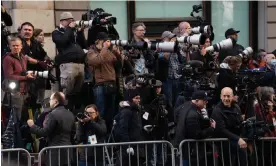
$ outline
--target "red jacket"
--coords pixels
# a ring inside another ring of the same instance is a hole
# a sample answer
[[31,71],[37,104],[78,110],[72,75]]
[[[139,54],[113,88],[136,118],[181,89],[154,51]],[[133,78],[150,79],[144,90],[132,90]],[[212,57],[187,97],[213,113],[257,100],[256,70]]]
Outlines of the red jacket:
[[22,75],[23,72],[27,72],[27,57],[22,54],[19,55],[19,57],[10,53],[6,53],[8,54],[4,57],[3,64],[3,68],[5,79],[10,80],[14,80],[19,81],[19,88],[20,92],[27,92],[26,85],[27,77]]

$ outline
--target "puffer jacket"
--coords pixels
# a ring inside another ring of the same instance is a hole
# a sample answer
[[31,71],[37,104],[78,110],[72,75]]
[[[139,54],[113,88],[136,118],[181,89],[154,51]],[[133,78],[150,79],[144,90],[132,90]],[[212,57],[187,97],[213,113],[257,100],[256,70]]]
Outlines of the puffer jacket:
[[141,141],[143,140],[142,135],[142,125],[141,116],[139,112],[138,106],[133,104],[126,101],[122,101],[119,105],[120,105],[120,109],[119,113],[115,116],[116,125],[114,129],[114,133],[116,142],[126,142]]

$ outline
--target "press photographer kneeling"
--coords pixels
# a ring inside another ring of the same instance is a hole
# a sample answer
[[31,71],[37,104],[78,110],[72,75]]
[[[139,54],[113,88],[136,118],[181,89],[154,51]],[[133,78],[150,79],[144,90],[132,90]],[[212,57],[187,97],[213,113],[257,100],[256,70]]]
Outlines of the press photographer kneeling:
[[[89,144],[104,143],[107,131],[106,125],[104,120],[100,117],[99,112],[96,106],[97,105],[92,104],[87,106],[84,113],[79,113],[77,116],[78,121],[76,133],[76,138],[78,143]],[[87,164],[90,165],[94,164],[96,161],[97,165],[103,165],[103,155],[102,148],[96,148],[97,155],[94,154],[94,148],[89,148],[87,151]],[[81,149],[83,150],[80,153],[80,166],[86,166],[86,161],[85,163],[86,158],[85,149]]]

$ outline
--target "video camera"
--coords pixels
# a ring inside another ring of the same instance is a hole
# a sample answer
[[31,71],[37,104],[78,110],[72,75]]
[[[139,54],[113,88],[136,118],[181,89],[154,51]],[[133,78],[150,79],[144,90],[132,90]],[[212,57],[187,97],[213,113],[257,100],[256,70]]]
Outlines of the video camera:
[[238,83],[237,88],[238,86],[239,91],[242,91],[250,89],[250,90],[254,90],[259,86],[259,82],[261,78],[263,78],[266,71],[261,71],[258,69],[252,69],[248,70],[243,70],[238,72],[236,76],[236,79]]
[[113,25],[117,23],[117,18],[115,17],[109,17],[113,15],[109,13],[106,13],[103,9],[99,8],[98,8],[94,10],[90,10],[86,13],[82,15],[82,19],[80,21],[76,21],[76,23],[79,27],[80,26],[84,25],[85,27],[89,27],[89,28],[96,25],[101,25],[99,26],[106,25]]
[[129,76],[126,79],[125,84],[132,84],[133,87],[139,86],[140,87],[144,87],[148,86],[153,87],[155,84],[156,86],[156,80],[154,74],[139,74],[135,75],[133,74]]
[[242,122],[242,126],[244,127],[245,131],[244,130],[245,137],[249,138],[250,139],[254,139],[259,137],[263,137],[264,136],[266,132],[270,131],[270,128],[272,128],[272,132],[274,127],[275,126],[265,123],[265,121],[258,121],[257,122],[256,117],[252,117],[250,118],[249,118],[245,121]]

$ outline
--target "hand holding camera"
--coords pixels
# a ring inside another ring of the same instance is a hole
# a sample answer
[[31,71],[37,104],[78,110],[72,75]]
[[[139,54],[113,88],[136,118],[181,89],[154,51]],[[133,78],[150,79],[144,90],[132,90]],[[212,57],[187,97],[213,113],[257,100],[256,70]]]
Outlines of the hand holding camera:
[[32,80],[36,79],[35,78],[35,77],[33,72],[27,72],[27,76],[26,74],[27,79]]
[[74,21],[70,23],[69,26],[69,27],[74,28],[76,27],[76,23]]
[[85,123],[90,121],[91,119],[87,113],[78,113],[77,116],[76,115],[78,121],[82,123]]

